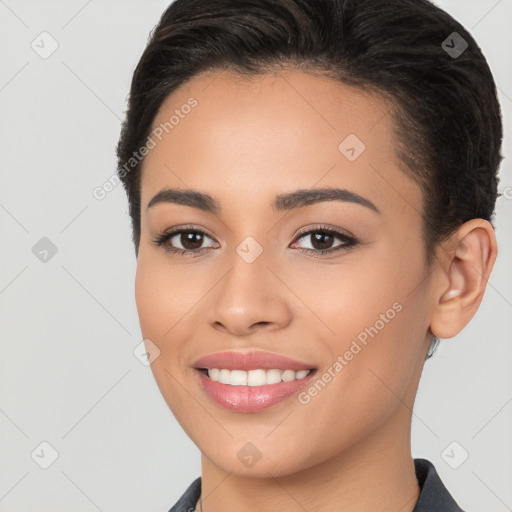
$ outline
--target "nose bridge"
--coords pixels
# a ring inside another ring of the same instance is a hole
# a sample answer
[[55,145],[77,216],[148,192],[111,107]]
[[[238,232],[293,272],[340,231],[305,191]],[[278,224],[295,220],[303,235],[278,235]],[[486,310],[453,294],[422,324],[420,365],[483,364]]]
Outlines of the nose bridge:
[[212,315],[210,319],[212,323],[218,325],[222,324],[224,328],[240,334],[249,333],[252,325],[259,324],[273,324],[282,326],[289,321],[290,310],[286,302],[286,297],[276,278],[266,265],[271,266],[270,259],[270,250],[266,250],[254,237],[248,236],[236,247],[230,262],[230,269],[220,283],[214,300]]

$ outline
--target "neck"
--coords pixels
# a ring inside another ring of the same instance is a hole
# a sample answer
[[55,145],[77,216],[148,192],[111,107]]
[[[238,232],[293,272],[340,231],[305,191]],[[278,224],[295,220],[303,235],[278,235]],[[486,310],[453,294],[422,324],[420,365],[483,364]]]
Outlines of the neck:
[[419,497],[420,491],[410,450],[411,409],[401,404],[387,422],[347,449],[316,465],[288,475],[267,478],[255,478],[224,471],[203,454],[201,479],[202,483],[201,501],[196,508],[205,512],[220,512],[226,510],[234,510],[238,512],[261,511],[302,512],[307,509],[322,512],[341,510],[348,512],[378,511],[385,512],[412,512]]

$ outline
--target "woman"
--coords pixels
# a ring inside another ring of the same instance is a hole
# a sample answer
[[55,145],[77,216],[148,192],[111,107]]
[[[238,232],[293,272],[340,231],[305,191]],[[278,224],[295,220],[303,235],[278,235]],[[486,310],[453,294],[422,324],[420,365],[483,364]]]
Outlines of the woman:
[[411,416],[422,368],[440,339],[456,336],[477,312],[498,251],[492,221],[496,197],[502,130],[495,85],[485,58],[469,33],[445,12],[425,0],[176,0],[163,14],[134,73],[127,113],[118,148],[118,173],[128,194],[137,262],[136,300],[142,332],[158,386],[177,420],[202,453],[202,472],[170,511],[367,510],[414,512],[461,510],[427,459],[412,459],[410,444]]

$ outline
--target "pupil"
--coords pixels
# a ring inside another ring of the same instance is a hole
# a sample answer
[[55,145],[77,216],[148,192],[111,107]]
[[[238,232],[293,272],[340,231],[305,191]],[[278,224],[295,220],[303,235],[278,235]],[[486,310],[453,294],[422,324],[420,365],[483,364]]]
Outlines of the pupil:
[[192,250],[201,247],[203,235],[200,233],[192,233],[182,233],[180,241],[184,248]]
[[[327,233],[317,233],[313,235],[313,242],[312,244],[315,249],[321,250],[328,249],[332,243],[333,236]],[[316,242],[320,242],[320,247],[317,246]]]

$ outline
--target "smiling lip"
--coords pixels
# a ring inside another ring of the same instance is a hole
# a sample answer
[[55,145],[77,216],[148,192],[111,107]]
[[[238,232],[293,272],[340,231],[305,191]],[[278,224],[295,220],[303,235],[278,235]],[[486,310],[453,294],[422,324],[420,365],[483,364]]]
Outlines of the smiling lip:
[[275,369],[290,369],[295,371],[315,369],[314,365],[300,362],[290,358],[268,352],[252,352],[248,353],[232,352],[221,352],[202,357],[193,363],[194,368],[199,369],[216,368],[234,370]]
[[[257,412],[270,407],[294,395],[310,384],[312,378],[316,373],[316,368],[311,364],[302,363],[296,360],[267,352],[240,353],[234,352],[222,352],[199,358],[194,364],[195,372],[202,388],[211,399],[222,408],[237,412]],[[304,370],[313,370],[303,378],[290,381],[258,386],[236,386],[220,383],[209,378],[203,371],[209,368],[214,368],[234,370],[277,369],[297,371]]]

